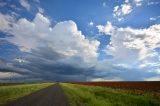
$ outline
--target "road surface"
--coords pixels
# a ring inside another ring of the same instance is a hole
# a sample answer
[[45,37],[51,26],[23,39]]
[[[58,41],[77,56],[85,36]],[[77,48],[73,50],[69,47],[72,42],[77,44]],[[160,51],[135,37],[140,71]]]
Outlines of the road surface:
[[62,90],[60,85],[58,84],[59,83],[55,84],[43,89],[31,94],[18,99],[9,103],[10,104],[4,105],[7,106],[69,106],[67,100],[66,96],[64,94],[63,90]]

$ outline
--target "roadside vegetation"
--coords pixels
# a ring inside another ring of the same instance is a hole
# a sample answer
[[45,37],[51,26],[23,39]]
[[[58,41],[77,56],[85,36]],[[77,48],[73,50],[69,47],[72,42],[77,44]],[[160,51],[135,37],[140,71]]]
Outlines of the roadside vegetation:
[[49,86],[53,84],[54,83],[32,83],[28,84],[24,84],[10,85],[0,86],[0,105],[2,105],[14,100],[20,97],[22,97],[29,94],[41,89]]
[[160,97],[154,96],[147,93],[137,93],[132,91],[117,89],[108,88],[104,87],[90,86],[85,85],[71,84],[70,84],[65,83],[61,84],[66,96],[67,96],[69,104],[72,106],[160,106]]

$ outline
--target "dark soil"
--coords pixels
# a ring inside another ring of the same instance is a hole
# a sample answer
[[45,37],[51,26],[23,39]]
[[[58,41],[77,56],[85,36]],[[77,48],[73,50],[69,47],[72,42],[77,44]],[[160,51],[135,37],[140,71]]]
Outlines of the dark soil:
[[107,82],[103,81],[105,82],[70,82],[73,84],[80,84],[85,85],[98,86],[105,87],[118,88],[122,89],[135,90],[148,91],[146,92],[150,91],[155,92],[160,92],[160,81],[135,81],[134,83],[134,81],[114,82]]

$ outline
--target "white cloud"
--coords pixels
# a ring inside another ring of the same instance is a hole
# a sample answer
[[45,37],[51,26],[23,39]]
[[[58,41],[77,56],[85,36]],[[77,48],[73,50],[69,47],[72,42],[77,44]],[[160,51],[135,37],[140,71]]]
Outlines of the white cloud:
[[101,81],[124,81],[120,78],[118,77],[114,77],[110,79],[104,78],[94,78],[88,81],[98,82]]
[[125,0],[125,3],[129,3],[129,0]]
[[147,5],[155,5],[160,4],[160,1],[156,1],[152,2],[154,1],[149,1]]
[[118,11],[119,7],[120,6],[115,6],[113,11],[116,12]]
[[24,59],[20,58],[15,58],[14,61],[19,63],[23,63],[28,62]]
[[151,21],[155,21],[157,19],[153,17],[150,18]]
[[28,4],[28,0],[20,0],[20,2],[21,6],[25,8],[29,11],[30,11],[31,7],[29,3]]
[[113,66],[122,68],[127,69],[131,69],[131,67],[130,67],[126,64],[116,64]]
[[155,16],[157,17],[152,17],[148,18],[151,20],[149,21],[155,21],[159,19],[160,19],[160,16]]
[[44,9],[40,7],[38,7],[38,12],[40,13],[44,13]]
[[154,67],[160,67],[160,63],[158,62],[152,62],[144,61],[143,64],[140,65],[141,68],[149,66]]
[[[123,4],[122,6],[121,4],[120,16],[121,14],[124,15],[129,14],[132,10],[132,8],[130,4]],[[119,15],[119,14],[118,13],[118,15]]]
[[0,79],[8,78],[21,77],[21,75],[17,73],[11,72],[0,72]]
[[103,33],[104,32],[107,34],[111,34],[114,29],[114,27],[113,27],[111,22],[107,21],[107,24],[105,26],[101,25],[98,25],[97,27],[99,31],[99,32]]
[[91,21],[89,24],[89,26],[93,26],[95,24]]
[[126,15],[132,12],[132,10],[133,10],[131,5],[128,3],[124,3],[126,4],[122,4],[121,6],[115,6],[113,11],[113,15],[114,17],[118,17],[118,19],[119,19],[125,15]]
[[[68,57],[79,57],[83,59],[85,61],[91,61],[96,60],[96,59],[98,55],[97,50],[100,43],[96,40],[92,40],[86,39],[84,35],[78,29],[76,23],[70,20],[57,23],[54,27],[49,26],[51,25],[51,24],[50,20],[46,17],[39,13],[38,12],[33,20],[34,21],[28,21],[27,19],[23,18],[19,19],[17,22],[13,23],[12,28],[11,26],[9,27],[6,23],[10,23],[11,22],[5,19],[5,28],[4,27],[0,27],[1,28],[0,30],[2,31],[6,30],[7,33],[14,35],[14,37],[7,37],[6,40],[16,45],[20,48],[21,51],[30,52],[33,50],[35,50],[40,47],[48,47],[53,50]],[[4,17],[3,15],[0,17]]]
[[144,81],[160,81],[160,76],[154,76],[156,77],[145,78]]
[[125,15],[130,13],[131,11],[132,13],[132,9],[131,5],[127,4],[123,4],[122,6],[121,4],[121,11],[122,13],[121,14]]
[[1,19],[0,24],[0,31],[6,32],[7,31],[10,29],[14,20],[14,18],[8,15],[3,15],[1,12],[0,15],[0,21]]
[[141,6],[143,2],[143,0],[133,0],[132,2],[129,0],[125,0],[124,3],[123,3],[120,5],[115,6],[113,10],[113,17],[114,17],[118,19],[118,21],[121,21],[125,18],[123,17],[129,14],[137,7]]
[[134,1],[136,5],[137,6],[141,6],[143,1],[144,0],[134,0]]
[[129,65],[134,68],[135,67],[141,67],[139,66],[147,62],[151,63],[160,62],[158,59],[159,54],[158,53],[155,49],[160,47],[160,26],[159,24],[150,26],[150,27],[142,29],[136,29],[128,27],[126,28],[118,28],[114,26],[109,22],[106,22],[108,23],[104,26],[100,25],[98,26],[99,32],[111,35],[110,42],[107,46],[106,53],[112,55],[115,64],[125,64]]

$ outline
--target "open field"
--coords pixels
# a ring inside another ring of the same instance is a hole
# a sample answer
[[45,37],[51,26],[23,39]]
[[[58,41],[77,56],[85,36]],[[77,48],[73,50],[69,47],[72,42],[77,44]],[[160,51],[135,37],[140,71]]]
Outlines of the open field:
[[24,83],[0,83],[0,86],[6,86],[15,85],[26,84]]
[[[99,82],[101,83],[95,82],[88,82],[84,83],[80,82],[82,83],[55,83],[57,84],[49,83],[25,83],[15,84],[3,84],[6,86],[0,86],[0,105],[2,105],[7,104],[4,106],[45,106],[83,106],[160,106],[160,104],[159,85],[155,85],[160,83],[158,82],[154,82],[153,85],[156,89],[148,86],[153,84],[151,82]],[[142,85],[146,85],[146,90]],[[99,85],[104,84],[102,87]],[[118,84],[117,86],[115,85]]]
[[118,88],[123,89],[134,90],[147,91],[147,92],[149,91],[160,92],[160,81],[148,81],[130,82],[124,81],[126,82],[70,82],[73,84],[78,84],[87,85],[98,86],[105,87]]
[[15,85],[19,85],[32,84],[38,84],[36,83],[0,83],[0,86],[8,86]]
[[2,105],[14,100],[16,100],[16,99],[24,96],[34,92],[41,89],[46,87],[54,83],[34,83],[32,84],[19,84],[15,85],[15,84],[9,86],[6,84],[8,86],[0,86],[0,105]]
[[155,96],[147,93],[138,93],[127,90],[115,89],[104,87],[92,86],[80,85],[76,84],[72,84],[64,83],[66,84],[61,84],[64,91],[68,98],[68,100],[71,106],[159,106],[160,104],[160,97]]

